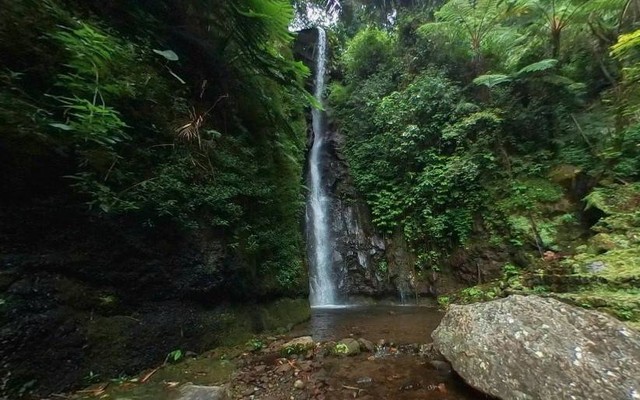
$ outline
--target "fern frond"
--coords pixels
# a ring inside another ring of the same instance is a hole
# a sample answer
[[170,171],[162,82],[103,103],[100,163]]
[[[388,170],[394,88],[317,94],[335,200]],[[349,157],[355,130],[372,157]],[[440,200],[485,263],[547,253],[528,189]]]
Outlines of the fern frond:
[[524,67],[517,72],[516,75],[521,75],[533,73],[547,70],[553,68],[558,64],[558,60],[554,59],[546,59],[530,64]]
[[491,88],[503,83],[507,83],[512,81],[512,78],[507,75],[501,74],[488,74],[479,76],[473,80],[473,83],[480,86],[485,86]]
[[611,51],[610,53],[612,57],[620,61],[628,61],[628,59],[635,55],[636,56],[640,54],[640,29],[635,31],[627,34],[620,35],[616,44],[611,47]]

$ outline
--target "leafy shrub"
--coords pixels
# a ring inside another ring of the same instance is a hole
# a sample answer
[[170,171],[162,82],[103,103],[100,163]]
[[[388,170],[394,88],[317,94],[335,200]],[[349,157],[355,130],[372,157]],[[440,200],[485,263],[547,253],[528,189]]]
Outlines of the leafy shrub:
[[[404,89],[393,92],[388,92],[388,82],[379,82],[383,74],[372,75],[366,81],[351,87],[349,100],[343,100],[344,92],[339,95],[342,103],[336,104],[340,116],[345,115],[344,126],[347,137],[346,151],[357,187],[365,197],[371,207],[374,221],[378,228],[386,232],[400,230],[420,254],[429,251],[424,245],[427,238],[431,244],[446,248],[456,243],[464,242],[472,230],[475,213],[483,207],[485,193],[482,183],[483,179],[489,180],[496,167],[496,158],[487,147],[493,140],[501,119],[491,112],[479,112],[477,107],[465,101],[459,88],[437,72],[424,72]],[[358,120],[358,115],[374,114],[373,120]],[[429,258],[433,263],[437,256]]]
[[374,74],[386,68],[392,60],[392,55],[394,47],[393,38],[386,31],[371,27],[358,32],[355,37],[347,43],[347,47],[342,60],[350,79],[362,79]]

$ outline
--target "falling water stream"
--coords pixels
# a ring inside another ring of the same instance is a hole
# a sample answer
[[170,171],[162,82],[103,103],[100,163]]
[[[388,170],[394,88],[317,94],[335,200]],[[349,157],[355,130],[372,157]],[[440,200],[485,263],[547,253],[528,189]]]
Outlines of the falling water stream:
[[[307,204],[307,222],[308,250],[310,265],[310,302],[312,307],[324,307],[336,305],[336,290],[333,270],[333,250],[330,221],[331,200],[326,192],[322,166],[324,158],[323,153],[325,145],[326,126],[324,110],[313,108],[312,113],[313,143],[309,154],[309,176],[310,192]],[[318,26],[318,38],[316,52],[315,90],[314,95],[319,104],[323,105],[323,95],[325,87],[326,41],[326,32]]]

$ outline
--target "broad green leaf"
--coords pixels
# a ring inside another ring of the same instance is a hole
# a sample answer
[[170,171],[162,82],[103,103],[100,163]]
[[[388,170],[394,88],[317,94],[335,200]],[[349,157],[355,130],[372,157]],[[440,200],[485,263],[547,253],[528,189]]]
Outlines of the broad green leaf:
[[488,74],[479,76],[473,80],[473,83],[477,85],[483,85],[491,88],[495,86],[504,83],[509,82],[513,79],[507,75],[499,74]]
[[559,60],[553,59],[545,59],[538,62],[530,64],[524,67],[517,72],[517,75],[521,75],[529,73],[537,72],[547,70],[552,68],[556,66]]
[[65,131],[69,131],[74,130],[74,128],[66,124],[58,123],[50,123],[49,125],[51,126]]
[[178,61],[179,59],[178,55],[173,51],[171,50],[161,50],[153,49],[153,52],[162,56],[166,59],[170,61]]

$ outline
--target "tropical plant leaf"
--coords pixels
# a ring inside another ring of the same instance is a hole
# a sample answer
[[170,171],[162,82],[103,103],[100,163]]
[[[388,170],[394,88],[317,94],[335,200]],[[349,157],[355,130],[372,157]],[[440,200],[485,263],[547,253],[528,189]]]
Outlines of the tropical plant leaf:
[[51,126],[65,131],[69,131],[74,130],[74,128],[66,124],[58,123],[50,123],[49,125]]
[[166,59],[170,61],[178,61],[179,59],[178,55],[175,52],[171,50],[163,50],[153,49],[153,52],[162,56]]
[[505,83],[512,81],[512,78],[506,75],[502,74],[488,74],[479,76],[473,80],[473,83],[477,85],[482,85],[491,88],[500,84]]
[[547,70],[553,68],[557,65],[558,61],[557,59],[545,59],[528,65],[519,70],[516,75],[522,75],[542,71]]
[[640,48],[640,29],[635,31],[627,34],[620,35],[617,42],[611,48],[611,56],[621,61],[626,61],[632,55],[634,50],[637,51],[638,48]]

